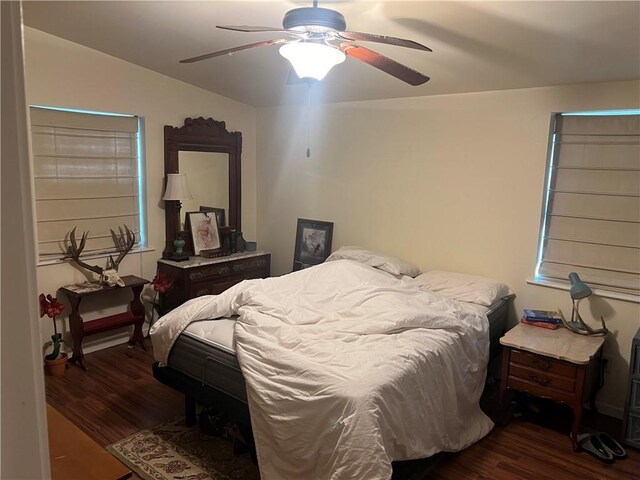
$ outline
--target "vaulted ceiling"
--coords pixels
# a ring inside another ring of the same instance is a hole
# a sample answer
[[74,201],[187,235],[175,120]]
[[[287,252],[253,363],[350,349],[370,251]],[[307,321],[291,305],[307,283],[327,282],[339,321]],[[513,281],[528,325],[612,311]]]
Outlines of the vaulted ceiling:
[[[316,100],[330,102],[446,94],[552,85],[636,79],[640,78],[640,2],[554,2],[525,2],[351,1],[320,1],[320,6],[340,11],[346,18],[348,30],[413,39],[432,48],[434,53],[376,44],[366,46],[430,76],[430,81],[418,87],[410,86],[352,58],[334,68],[322,82],[314,87]],[[180,59],[267,39],[280,38],[279,34],[242,33],[217,29],[215,25],[258,25],[280,27],[283,16],[289,9],[312,5],[310,1],[202,1],[90,1],[86,2],[28,1],[24,3],[24,21],[26,25],[92,48],[172,77],[254,106],[269,106],[306,102],[307,85],[286,85],[290,64],[279,55],[277,46],[257,48],[193,64],[179,64]]]

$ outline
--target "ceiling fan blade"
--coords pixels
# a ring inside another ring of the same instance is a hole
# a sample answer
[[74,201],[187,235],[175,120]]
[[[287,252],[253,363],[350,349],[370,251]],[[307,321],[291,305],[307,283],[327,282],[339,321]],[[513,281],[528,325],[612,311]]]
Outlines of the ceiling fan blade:
[[216,28],[227,30],[237,31],[242,32],[276,32],[295,33],[297,32],[292,32],[281,27],[274,27],[254,26],[240,25],[238,26],[216,26]]
[[234,54],[234,53],[252,48],[264,46],[268,46],[278,44],[282,44],[288,41],[284,39],[277,39],[275,40],[269,40],[255,43],[227,49],[182,60],[180,60],[180,63],[192,63],[212,58],[219,56]]
[[367,33],[343,31],[344,32],[337,32],[338,36],[343,39],[353,41],[366,41],[387,44],[421,50],[431,52],[433,51],[429,48],[415,41],[398,38]]
[[339,47],[345,54],[364,62],[409,84],[415,86],[426,83],[430,78],[415,70],[369,49],[351,44],[343,44]]

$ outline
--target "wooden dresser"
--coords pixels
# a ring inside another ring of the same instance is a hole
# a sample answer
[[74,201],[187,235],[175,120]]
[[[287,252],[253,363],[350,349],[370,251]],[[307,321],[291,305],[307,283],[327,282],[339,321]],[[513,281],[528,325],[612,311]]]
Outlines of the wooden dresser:
[[174,287],[163,295],[161,300],[163,309],[170,310],[195,297],[218,294],[243,280],[270,277],[270,253],[259,251],[237,253],[223,257],[213,258],[191,257],[188,261],[177,262],[165,259],[158,260],[158,271],[174,281]]

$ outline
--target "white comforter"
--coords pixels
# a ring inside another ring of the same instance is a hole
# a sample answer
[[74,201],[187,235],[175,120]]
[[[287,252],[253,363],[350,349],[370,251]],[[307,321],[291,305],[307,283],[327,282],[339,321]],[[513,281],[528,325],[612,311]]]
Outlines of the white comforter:
[[462,308],[461,304],[419,289],[409,280],[399,280],[387,273],[347,260],[338,260],[280,277],[242,282],[220,295],[194,299],[160,319],[151,329],[155,358],[165,364],[176,336],[192,321],[239,315],[236,325],[236,351],[245,379],[262,480],[390,479],[392,461],[426,457],[441,451],[457,451],[477,441],[489,432],[494,425],[478,406],[485,378],[489,346],[488,323],[485,316]]

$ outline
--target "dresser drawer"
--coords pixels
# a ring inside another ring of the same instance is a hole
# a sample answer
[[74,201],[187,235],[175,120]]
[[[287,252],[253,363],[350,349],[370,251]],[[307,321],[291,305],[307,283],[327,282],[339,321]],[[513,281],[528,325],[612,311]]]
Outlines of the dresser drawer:
[[632,369],[632,375],[635,374],[640,374],[640,345],[635,342],[632,349],[632,353],[631,357],[633,362]]
[[511,350],[510,360],[512,365],[514,365],[531,368],[543,372],[568,377],[573,380],[576,375],[576,365],[547,357],[542,358],[534,354],[518,350]]
[[[217,280],[221,278],[235,276],[243,274],[250,274],[253,272],[267,272],[257,276],[268,276],[269,264],[268,258],[262,257],[254,257],[207,266],[194,269],[187,274],[190,282],[198,282],[208,280]],[[253,279],[258,277],[249,277]]]
[[640,377],[632,378],[630,386],[629,403],[629,408],[638,410],[640,413]]
[[216,279],[216,281],[195,282],[191,284],[187,292],[188,298],[193,298],[205,295],[217,295],[223,292],[229,288],[244,280],[259,278],[262,278],[267,275],[261,275],[261,271],[255,271],[240,275],[232,276],[221,279]]
[[626,443],[640,449],[640,414],[629,412],[626,427],[624,434],[624,439]]
[[568,392],[573,392],[575,389],[575,379],[546,373],[536,369],[533,369],[512,364],[509,370],[509,380],[511,381],[512,377],[529,382],[533,383],[542,387],[550,387]]

